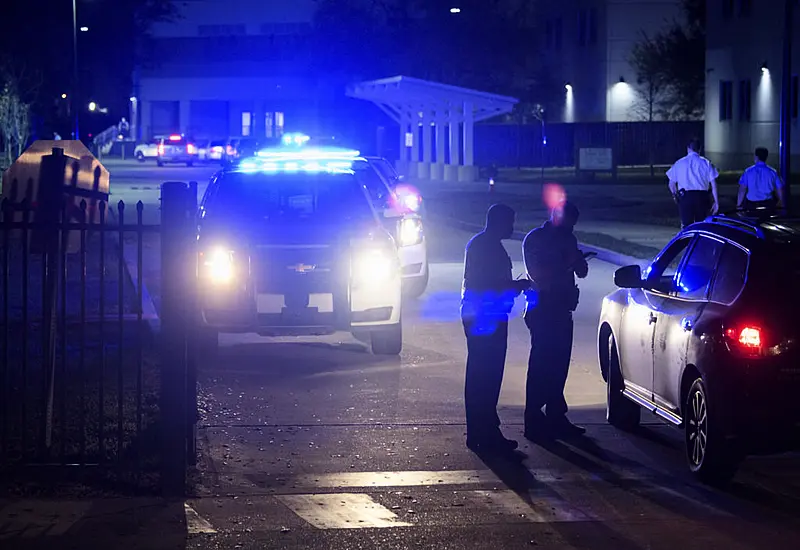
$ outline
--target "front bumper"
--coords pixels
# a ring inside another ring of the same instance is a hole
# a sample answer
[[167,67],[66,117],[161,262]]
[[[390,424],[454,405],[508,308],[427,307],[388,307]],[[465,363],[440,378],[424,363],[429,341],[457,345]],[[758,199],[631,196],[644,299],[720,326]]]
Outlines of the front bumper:
[[[268,263],[264,262],[260,270],[256,262],[247,269],[248,273],[238,285],[215,285],[201,278],[200,313],[202,325],[223,332],[249,332],[261,334],[326,334],[338,331],[353,331],[400,324],[402,297],[402,281],[399,270],[381,282],[356,284],[351,281],[349,262],[329,262],[336,252],[320,252],[312,260],[312,252],[302,250],[267,250],[266,254],[273,254]],[[290,269],[304,264],[310,260],[315,268],[301,273]]]
[[428,269],[427,246],[425,239],[423,238],[422,242],[416,245],[408,246],[399,248],[399,254],[403,279],[411,279],[424,277]]

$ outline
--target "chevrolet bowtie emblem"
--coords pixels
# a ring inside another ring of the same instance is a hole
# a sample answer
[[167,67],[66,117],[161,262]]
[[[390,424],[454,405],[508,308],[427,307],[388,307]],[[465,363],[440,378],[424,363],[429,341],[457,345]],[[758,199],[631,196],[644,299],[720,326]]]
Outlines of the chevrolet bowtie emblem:
[[288,266],[286,268],[294,271],[298,273],[305,273],[316,270],[316,265],[304,264],[300,263],[295,265]]

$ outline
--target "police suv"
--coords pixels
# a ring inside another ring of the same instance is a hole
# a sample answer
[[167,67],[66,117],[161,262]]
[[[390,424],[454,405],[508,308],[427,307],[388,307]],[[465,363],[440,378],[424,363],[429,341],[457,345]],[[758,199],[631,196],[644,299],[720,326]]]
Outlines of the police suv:
[[384,226],[394,237],[398,247],[403,281],[403,293],[405,297],[417,298],[426,291],[429,280],[429,264],[427,252],[427,237],[423,217],[423,204],[421,194],[410,185],[406,185],[388,161],[380,157],[358,156],[358,152],[326,144],[328,140],[320,140],[301,133],[288,133],[283,135],[279,146],[262,149],[258,154],[263,157],[286,158],[296,155],[303,156],[316,155],[324,151],[347,155],[351,155],[353,161],[351,166],[359,182],[365,189]]
[[305,152],[301,155],[253,157],[217,173],[209,184],[198,212],[199,274],[201,287],[200,308],[203,345],[216,348],[220,332],[256,333],[262,335],[318,335],[347,330],[362,339],[369,339],[374,354],[398,355],[402,348],[402,286],[398,247],[393,235],[388,232],[352,167],[359,153]]

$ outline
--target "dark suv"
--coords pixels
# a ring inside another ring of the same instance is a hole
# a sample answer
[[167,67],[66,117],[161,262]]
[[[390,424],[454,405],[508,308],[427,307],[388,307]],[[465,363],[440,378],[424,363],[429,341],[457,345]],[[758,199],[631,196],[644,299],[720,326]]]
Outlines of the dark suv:
[[599,325],[599,361],[607,387],[607,420],[623,430],[638,426],[642,408],[683,429],[686,455],[691,470],[706,482],[723,482],[732,479],[744,455],[788,450],[800,417],[800,325],[795,320],[800,289],[800,219],[774,216],[719,216],[688,226],[672,240],[643,272],[639,266],[622,267],[615,274],[615,284],[621,288],[604,298]]

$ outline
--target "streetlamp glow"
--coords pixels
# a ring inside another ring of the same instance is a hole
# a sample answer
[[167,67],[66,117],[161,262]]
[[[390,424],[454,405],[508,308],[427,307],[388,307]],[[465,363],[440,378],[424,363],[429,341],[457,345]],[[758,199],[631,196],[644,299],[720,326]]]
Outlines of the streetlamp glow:
[[452,7],[454,8],[450,8],[450,13],[455,14],[457,14],[461,12],[461,9],[457,7]]
[[90,29],[86,26],[81,26],[79,30],[82,32],[88,32],[89,30]]
[[66,99],[67,98],[67,94],[66,93],[62,93],[61,96],[62,99]]
[[88,107],[90,111],[94,111],[97,109],[97,105],[96,102],[90,102],[88,106]]
[[568,84],[565,84],[565,90],[569,93],[571,93],[573,89],[572,85],[570,83],[566,83]]

